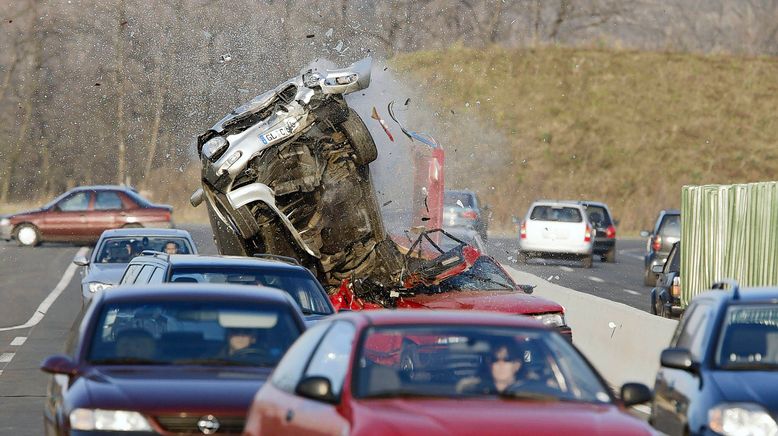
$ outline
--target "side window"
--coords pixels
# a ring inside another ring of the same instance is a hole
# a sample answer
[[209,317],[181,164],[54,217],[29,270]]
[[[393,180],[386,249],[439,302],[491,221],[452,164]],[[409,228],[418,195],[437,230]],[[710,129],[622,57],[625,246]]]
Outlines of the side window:
[[96,194],[95,207],[94,205],[95,210],[113,210],[122,209],[122,202],[119,196],[116,192],[112,191],[98,191]]
[[671,252],[668,259],[666,271],[671,272],[676,272],[680,271],[680,251],[676,245]]
[[138,264],[129,265],[122,278],[120,284],[134,283],[136,277],[142,266]]
[[322,376],[326,377],[331,381],[333,393],[336,397],[340,394],[348,368],[352,347],[354,340],[355,328],[351,323],[344,321],[339,322],[335,322],[332,328],[327,332],[313,356],[305,373],[306,377],[311,376]]
[[679,348],[683,348],[688,349],[691,353],[693,358],[697,361],[701,359],[704,353],[704,347],[706,336],[706,326],[709,321],[711,311],[709,306],[705,305],[698,305],[689,316],[683,324],[677,338],[675,346]]
[[147,284],[155,268],[153,265],[145,265],[142,269],[137,278],[134,282],[136,284]]
[[149,280],[149,283],[163,283],[166,269],[159,267],[157,267],[154,271]]
[[77,192],[63,200],[58,203],[58,208],[62,211],[68,212],[73,211],[86,211],[88,208],[90,196],[89,197],[89,192],[81,191],[82,192]]
[[274,386],[289,393],[293,393],[302,376],[303,371],[309,360],[311,354],[319,343],[322,337],[331,325],[330,323],[318,323],[303,334],[288,350],[273,372],[271,380]]

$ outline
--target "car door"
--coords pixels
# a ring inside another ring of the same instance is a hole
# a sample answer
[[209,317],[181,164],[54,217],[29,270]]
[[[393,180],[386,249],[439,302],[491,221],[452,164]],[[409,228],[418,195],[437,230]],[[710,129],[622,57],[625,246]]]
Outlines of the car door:
[[[336,321],[323,337],[311,358],[303,374],[303,378],[315,376],[323,376],[330,380],[334,396],[339,399],[349,367],[351,353],[356,329],[349,321]],[[286,412],[288,427],[284,433],[288,435],[337,435],[344,434],[348,427],[348,422],[336,411],[336,405],[304,398],[300,398],[298,402]]]
[[83,190],[74,192],[64,198],[54,205],[46,216],[44,233],[47,235],[47,239],[57,240],[78,241],[91,239],[89,227],[89,210],[92,197],[92,192]]
[[[701,388],[700,376],[692,372],[664,367],[660,367],[656,377],[654,406],[652,410],[652,424],[659,430],[668,434],[682,434],[688,421],[688,411],[691,403],[698,395]],[[683,348],[690,351],[694,362],[701,363],[709,330],[708,326],[712,319],[713,311],[708,302],[701,302],[690,306],[671,343],[671,347]]]
[[124,224],[124,220],[120,219],[121,214],[125,214],[123,202],[116,191],[110,190],[99,190],[95,192],[94,210],[91,212],[89,221],[90,227],[90,234],[93,236],[99,236],[103,231],[120,227]]

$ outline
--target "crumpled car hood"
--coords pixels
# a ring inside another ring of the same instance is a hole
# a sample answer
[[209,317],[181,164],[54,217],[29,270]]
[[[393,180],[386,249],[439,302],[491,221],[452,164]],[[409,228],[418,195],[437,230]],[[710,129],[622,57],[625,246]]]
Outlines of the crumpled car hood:
[[418,294],[406,299],[433,309],[468,310],[480,310],[525,315],[558,312],[563,312],[562,306],[552,301],[539,297],[527,295],[520,291],[476,290],[478,291],[456,291],[433,294]]

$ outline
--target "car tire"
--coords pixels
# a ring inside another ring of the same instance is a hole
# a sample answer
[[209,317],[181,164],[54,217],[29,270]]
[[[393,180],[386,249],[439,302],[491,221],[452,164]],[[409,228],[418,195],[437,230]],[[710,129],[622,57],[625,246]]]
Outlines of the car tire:
[[520,251],[517,254],[517,261],[518,263],[523,265],[527,263],[528,259],[528,255],[524,252]]
[[616,263],[616,251],[615,246],[607,251],[603,257],[603,261],[609,263]]
[[593,256],[591,255],[587,255],[589,256],[585,256],[582,260],[582,266],[585,268],[592,268],[593,266]]
[[366,165],[376,160],[378,156],[377,148],[373,139],[367,127],[362,119],[353,109],[349,109],[348,119],[340,124],[354,151],[355,157],[355,163],[359,166]]
[[644,272],[644,285],[647,286],[654,286],[656,283],[656,278],[652,272],[650,270],[646,269]]
[[653,315],[658,315],[657,311],[656,296],[654,292],[652,291],[650,299],[651,299],[650,304],[650,313]]
[[27,223],[25,223],[18,226],[15,230],[15,238],[19,246],[28,247],[34,247],[40,244],[40,232],[35,225]]
[[664,318],[671,318],[670,313],[670,312],[665,305],[660,299],[658,302],[657,315]]

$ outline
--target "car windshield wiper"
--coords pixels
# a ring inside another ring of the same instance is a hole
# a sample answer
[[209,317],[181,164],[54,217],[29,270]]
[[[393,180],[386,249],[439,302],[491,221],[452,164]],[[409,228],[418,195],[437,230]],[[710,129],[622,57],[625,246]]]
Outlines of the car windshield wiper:
[[94,365],[168,365],[171,363],[167,361],[161,361],[150,359],[143,358],[125,357],[119,358],[109,358],[93,360],[88,362]]
[[329,315],[332,313],[327,313],[315,311],[308,309],[301,308],[301,311],[303,315]]
[[541,393],[533,391],[513,390],[507,390],[499,393],[498,395],[503,398],[526,400],[547,401],[559,401],[564,400],[557,396],[551,394]]
[[515,290],[515,288],[503,283],[490,278],[478,275],[469,272],[465,272],[460,274],[461,275],[479,280],[497,285],[510,290]]
[[364,399],[377,399],[400,398],[452,398],[446,395],[415,391],[416,390],[399,389],[401,390],[391,390],[381,391],[369,394],[362,397]]
[[224,358],[208,358],[206,359],[186,359],[176,360],[172,363],[182,365],[202,365],[225,366],[237,366],[260,367],[270,367],[270,364],[264,365],[246,361],[240,361]]
[[721,365],[721,368],[727,370],[773,370],[778,369],[778,363],[774,362],[734,362]]

